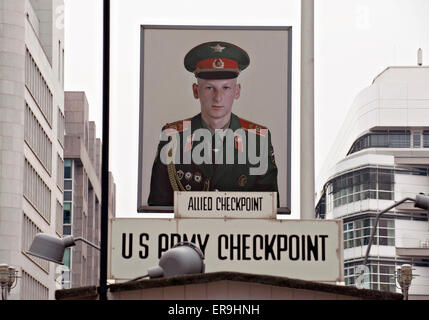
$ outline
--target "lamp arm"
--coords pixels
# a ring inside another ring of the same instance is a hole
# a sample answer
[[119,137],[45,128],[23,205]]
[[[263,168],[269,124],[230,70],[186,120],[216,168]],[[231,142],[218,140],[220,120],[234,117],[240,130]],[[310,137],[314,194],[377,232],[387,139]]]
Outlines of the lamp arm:
[[100,247],[83,238],[82,237],[78,237],[73,240],[75,241],[81,241],[93,247],[98,250],[100,250]]
[[383,214],[394,208],[403,203],[407,201],[411,201],[415,202],[416,200],[412,198],[407,197],[394,204],[387,208],[377,214],[376,219],[371,235],[368,245],[364,260],[363,265],[366,266],[370,250],[372,245],[373,239],[375,235],[379,220]]

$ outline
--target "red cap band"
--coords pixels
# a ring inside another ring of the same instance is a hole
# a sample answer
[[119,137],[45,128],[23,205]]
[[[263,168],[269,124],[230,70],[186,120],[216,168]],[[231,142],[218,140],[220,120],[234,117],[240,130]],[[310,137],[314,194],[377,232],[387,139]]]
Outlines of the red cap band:
[[234,60],[230,59],[222,58],[210,58],[208,59],[202,60],[197,63],[196,67],[197,71],[198,69],[209,70],[214,70],[233,69],[237,69],[238,71],[238,62]]

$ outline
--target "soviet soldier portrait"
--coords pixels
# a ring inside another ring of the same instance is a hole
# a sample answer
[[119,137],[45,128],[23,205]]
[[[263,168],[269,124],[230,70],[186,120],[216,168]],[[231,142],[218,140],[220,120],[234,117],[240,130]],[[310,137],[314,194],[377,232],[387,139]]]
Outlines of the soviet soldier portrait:
[[166,124],[162,129],[160,140],[152,168],[148,206],[172,206],[174,201],[174,191],[250,191],[278,192],[277,178],[278,174],[269,128],[242,118],[232,112],[234,101],[240,98],[243,87],[238,81],[240,75],[250,64],[250,58],[247,52],[234,44],[221,41],[211,41],[199,45],[191,49],[184,58],[185,69],[195,75],[196,81],[192,85],[190,93],[200,104],[200,113],[182,120]]

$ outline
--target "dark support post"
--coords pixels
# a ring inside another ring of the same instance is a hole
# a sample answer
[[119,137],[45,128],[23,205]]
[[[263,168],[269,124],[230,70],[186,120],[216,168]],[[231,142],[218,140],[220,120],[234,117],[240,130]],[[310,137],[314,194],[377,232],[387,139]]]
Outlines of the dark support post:
[[99,295],[100,300],[107,300],[107,255],[108,225],[109,175],[109,109],[110,61],[110,0],[103,0],[103,98],[102,102],[103,106],[102,127],[102,166],[101,170],[102,177],[101,182],[102,186],[101,191],[101,203],[100,250],[100,272]]

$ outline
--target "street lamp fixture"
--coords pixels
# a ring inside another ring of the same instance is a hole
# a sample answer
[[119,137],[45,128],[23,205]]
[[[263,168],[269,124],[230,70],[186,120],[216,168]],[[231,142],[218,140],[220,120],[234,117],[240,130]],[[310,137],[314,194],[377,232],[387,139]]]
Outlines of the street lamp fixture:
[[47,234],[41,233],[37,233],[29,249],[26,253],[31,255],[63,265],[63,261],[64,253],[65,249],[69,247],[74,246],[76,241],[82,241],[87,244],[99,250],[100,250],[100,247],[80,237],[74,238],[71,236],[67,236],[63,238],[58,238]]
[[408,291],[412,281],[413,276],[412,272],[412,268],[410,264],[405,264],[401,266],[402,267],[398,270],[397,281],[399,284],[402,292],[404,296],[404,300],[408,300]]
[[190,274],[200,274],[205,272],[204,255],[200,248],[193,243],[185,241],[178,243],[162,255],[157,266],[149,268],[147,274],[128,281],[127,282],[137,281],[148,277],[151,279],[156,278],[169,277]]
[[0,264],[0,283],[2,300],[7,300],[7,297],[10,292],[16,285],[17,284],[18,272],[15,268],[3,263],[4,264]]
[[150,278],[167,277],[179,275],[204,273],[205,269],[204,259],[204,255],[198,246],[190,242],[179,242],[169,250],[163,254],[159,262],[159,265],[148,269],[148,275]]
[[[179,242],[169,250],[163,254],[159,262],[159,265],[148,269],[148,274],[132,280],[133,281],[147,277],[152,278],[189,274],[204,273],[205,268],[204,259],[204,255],[198,246],[190,242]],[[80,237],[75,238],[68,236],[61,238],[42,233],[37,233],[29,249],[26,253],[37,257],[63,265],[64,252],[66,248],[74,246],[76,241],[82,241],[95,248],[100,250],[100,247]]]
[[427,196],[423,194],[419,194],[417,195],[416,196],[415,203],[415,207],[427,210],[429,210],[429,196]]

